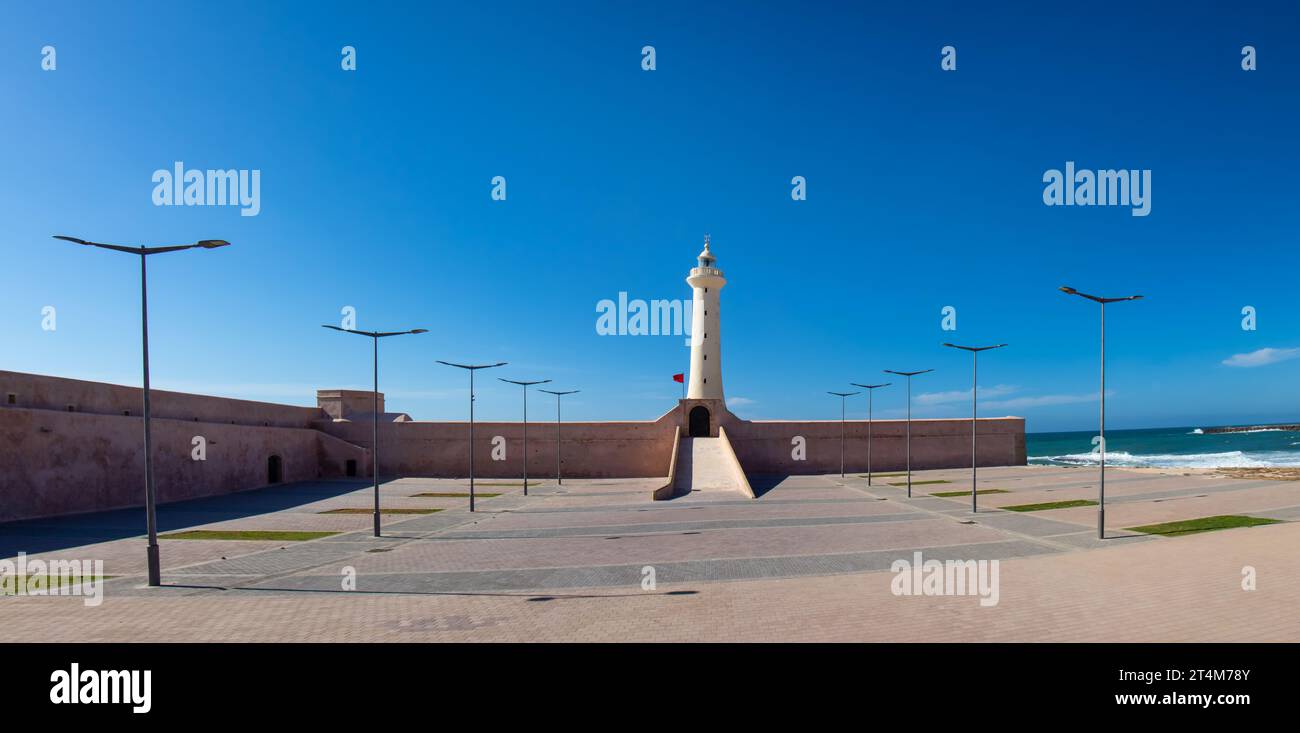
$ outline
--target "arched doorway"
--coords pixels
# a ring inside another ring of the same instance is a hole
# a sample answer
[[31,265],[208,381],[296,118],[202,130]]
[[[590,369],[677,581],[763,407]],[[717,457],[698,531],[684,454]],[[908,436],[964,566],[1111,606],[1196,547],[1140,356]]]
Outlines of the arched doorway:
[[271,455],[268,460],[268,484],[275,484],[279,483],[283,480],[282,473],[282,460],[280,456],[276,455]]
[[697,405],[690,410],[688,423],[688,433],[690,437],[709,437],[710,433],[710,414],[707,408],[702,405]]

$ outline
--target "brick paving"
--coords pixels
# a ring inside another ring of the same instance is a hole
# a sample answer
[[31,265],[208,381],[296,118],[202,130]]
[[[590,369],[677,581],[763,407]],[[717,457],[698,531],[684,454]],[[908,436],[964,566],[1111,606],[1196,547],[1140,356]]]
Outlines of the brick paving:
[[[102,559],[109,576],[102,606],[89,608],[78,598],[0,597],[0,641],[214,640],[295,641],[711,641],[965,640],[1300,641],[1299,524],[1292,523],[1171,538],[1134,535],[1123,527],[1226,513],[1300,519],[1300,483],[1108,471],[1107,540],[1096,539],[1096,507],[1013,514],[998,506],[1096,497],[1096,470],[1047,467],[982,468],[980,488],[1005,488],[1009,493],[980,496],[981,513],[971,515],[968,496],[937,498],[929,493],[969,489],[968,470],[918,471],[913,479],[951,481],[915,487],[912,500],[885,478],[805,476],[755,480],[756,501],[726,492],[701,492],[659,503],[648,498],[660,479],[605,479],[533,486],[526,498],[518,485],[485,487],[475,515],[462,498],[412,497],[419,492],[464,492],[465,481],[407,478],[380,487],[384,507],[441,508],[435,515],[384,515],[384,538],[370,537],[370,515],[323,515],[329,509],[371,506],[371,488],[358,482],[319,481],[159,507],[164,530],[190,529],[318,530],[342,534],[308,542],[163,540],[164,588],[143,586],[143,512],[132,510],[0,525],[0,558],[26,551],[30,557]],[[895,596],[889,566],[917,551],[930,560],[1000,560],[999,603],[985,608],[975,596]],[[1258,589],[1242,590],[1243,567],[1253,566]],[[643,590],[645,568],[653,568],[657,586]],[[357,590],[343,590],[345,573],[355,573]]]

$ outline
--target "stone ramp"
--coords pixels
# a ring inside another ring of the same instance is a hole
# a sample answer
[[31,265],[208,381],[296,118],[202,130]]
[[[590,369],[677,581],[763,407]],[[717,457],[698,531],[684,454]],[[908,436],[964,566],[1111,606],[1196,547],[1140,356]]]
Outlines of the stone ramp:
[[726,437],[724,433],[718,437],[688,437],[680,440],[674,490],[678,495],[696,492],[739,492],[752,497],[752,491]]

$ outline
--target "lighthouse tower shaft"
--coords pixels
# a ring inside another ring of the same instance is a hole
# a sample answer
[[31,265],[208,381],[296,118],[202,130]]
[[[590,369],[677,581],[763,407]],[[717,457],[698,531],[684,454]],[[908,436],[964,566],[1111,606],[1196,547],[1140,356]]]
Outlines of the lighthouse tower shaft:
[[727,282],[721,270],[716,267],[716,260],[712,254],[706,237],[704,250],[700,253],[697,266],[691,269],[686,281],[693,289],[692,337],[691,348],[690,373],[687,394],[687,399],[724,399],[721,371],[720,292]]

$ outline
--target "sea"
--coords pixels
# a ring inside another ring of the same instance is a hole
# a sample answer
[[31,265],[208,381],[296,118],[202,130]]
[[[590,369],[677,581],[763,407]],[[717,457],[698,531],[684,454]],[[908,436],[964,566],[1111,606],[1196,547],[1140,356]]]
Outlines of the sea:
[[[1116,430],[1108,429],[1106,433],[1106,465],[1136,467],[1219,468],[1242,467],[1300,467],[1300,431],[1258,425],[1242,432],[1222,433],[1207,433],[1203,427]],[[1026,435],[1028,464],[1035,465],[1096,466],[1100,458],[1093,445],[1094,431],[1031,433]]]

